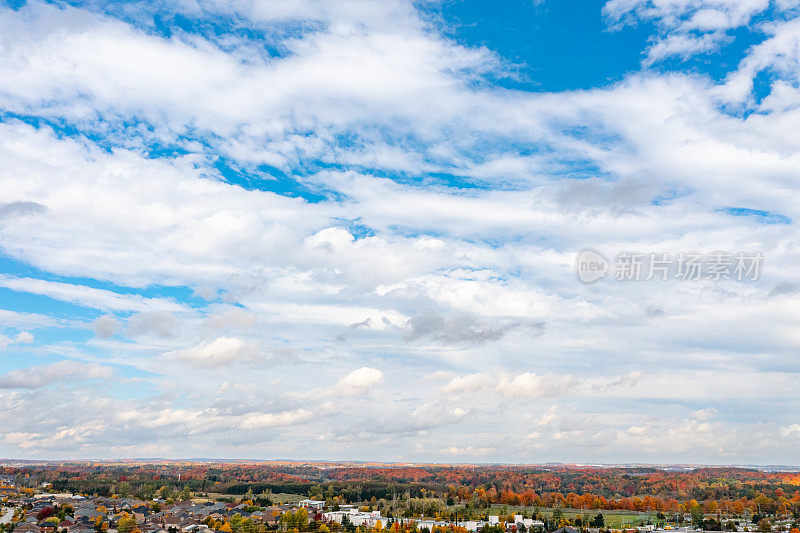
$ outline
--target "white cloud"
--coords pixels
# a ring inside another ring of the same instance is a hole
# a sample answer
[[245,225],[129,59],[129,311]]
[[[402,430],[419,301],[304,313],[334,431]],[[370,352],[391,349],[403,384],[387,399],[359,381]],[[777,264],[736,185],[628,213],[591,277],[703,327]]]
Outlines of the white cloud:
[[591,378],[573,376],[572,374],[561,375],[549,372],[541,375],[530,372],[516,372],[478,373],[455,377],[440,388],[443,393],[469,396],[494,392],[507,398],[551,398],[561,396],[595,396],[622,389],[629,389],[638,384],[643,374],[637,370],[617,378],[613,377]]
[[485,373],[476,373],[463,376],[459,376],[452,379],[442,387],[442,391],[446,393],[455,393],[459,394],[486,389],[488,387],[496,386],[497,383],[495,378]]
[[788,3],[784,5],[771,3],[767,0],[672,0],[653,2],[649,0],[610,0],[603,6],[603,12],[614,28],[639,20],[652,21],[659,26],[662,33],[648,49],[648,64],[673,56],[679,56],[685,59],[699,53],[717,51],[722,43],[730,40],[726,34],[727,30],[750,24],[754,17],[763,12],[773,4],[779,12],[790,7]]
[[441,449],[440,453],[447,456],[462,457],[485,457],[496,453],[496,449],[492,447],[480,447],[476,448],[471,446],[465,447],[460,447],[453,446]]
[[34,328],[51,327],[59,324],[59,322],[51,317],[35,313],[28,313],[13,311],[5,309],[0,309],[0,325],[5,327],[24,328]]
[[34,340],[33,334],[27,331],[20,331],[15,336],[11,336],[0,334],[0,349],[6,349],[9,345],[20,344],[31,344]]
[[194,364],[211,366],[228,365],[249,361],[257,356],[257,349],[239,338],[225,337],[219,337],[209,342],[204,342],[192,347],[166,354],[167,357],[174,357],[181,361]]
[[514,377],[501,382],[499,386],[508,396],[513,396],[517,395],[535,397],[552,396],[557,395],[568,394],[575,381],[571,375],[560,376],[556,376],[552,374],[538,375],[529,372],[525,372]]
[[94,331],[99,337],[108,338],[114,335],[119,330],[119,321],[111,315],[103,315],[94,322]]
[[160,309],[178,311],[184,308],[180,305],[167,299],[153,298],[145,298],[138,295],[129,295],[116,293],[111,291],[73,284],[49,281],[31,278],[20,278],[8,276],[0,276],[0,286],[16,291],[42,295],[55,299],[104,310],[129,311],[143,311],[153,309]]
[[305,421],[312,417],[312,412],[302,409],[278,413],[255,414],[245,417],[240,426],[244,429],[265,428],[277,426],[283,426]]
[[14,338],[15,343],[32,343],[34,339],[33,335],[29,332],[25,331],[20,331]]
[[96,364],[88,364],[65,360],[45,365],[34,366],[12,371],[0,376],[0,388],[9,388],[36,389],[47,386],[53,383],[65,380],[108,378],[112,376],[113,372],[111,368]]
[[358,394],[366,391],[375,385],[379,384],[384,380],[384,376],[383,372],[375,368],[367,367],[363,367],[354,370],[339,380],[336,384],[336,390],[343,394]]

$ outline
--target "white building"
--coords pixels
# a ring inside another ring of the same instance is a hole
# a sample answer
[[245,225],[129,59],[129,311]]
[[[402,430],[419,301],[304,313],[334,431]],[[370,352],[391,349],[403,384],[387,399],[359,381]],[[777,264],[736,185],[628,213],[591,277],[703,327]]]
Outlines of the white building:
[[314,500],[310,499],[306,499],[299,502],[299,505],[302,507],[318,510],[323,509],[325,505],[325,501]]
[[382,517],[379,511],[374,511],[372,512],[358,512],[348,515],[348,517],[353,525],[358,526],[364,526],[370,528],[374,527],[379,520],[384,524],[386,523],[386,518]]
[[345,515],[351,523],[356,526],[365,526],[371,528],[380,520],[384,525],[386,522],[386,518],[381,516],[380,511],[362,512],[352,508],[346,510],[334,511],[323,513],[323,518],[327,521],[332,521],[342,524]]
[[323,517],[325,521],[329,521],[336,522],[341,524],[344,516],[348,516],[355,513],[349,510],[342,510],[338,511],[334,511],[323,513]]

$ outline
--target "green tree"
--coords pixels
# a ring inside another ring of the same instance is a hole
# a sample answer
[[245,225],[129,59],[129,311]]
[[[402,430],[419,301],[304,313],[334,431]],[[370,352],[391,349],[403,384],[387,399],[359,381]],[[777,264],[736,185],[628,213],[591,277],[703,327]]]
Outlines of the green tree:
[[694,525],[702,525],[703,519],[704,517],[702,509],[700,505],[694,505],[690,510],[691,518],[692,516],[692,521]]
[[123,516],[118,519],[117,525],[117,529],[119,533],[130,533],[137,527],[136,520],[128,514],[124,514]]
[[131,493],[131,488],[130,484],[126,481],[121,481],[117,486],[117,493],[120,497],[125,498],[129,497]]

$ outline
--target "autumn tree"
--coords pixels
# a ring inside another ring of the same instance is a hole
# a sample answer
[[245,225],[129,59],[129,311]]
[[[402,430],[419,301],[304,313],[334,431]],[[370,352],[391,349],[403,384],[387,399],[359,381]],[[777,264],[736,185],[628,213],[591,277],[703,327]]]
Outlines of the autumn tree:
[[132,533],[137,526],[135,518],[134,518],[126,513],[121,516],[118,520],[117,525],[117,529],[119,533]]

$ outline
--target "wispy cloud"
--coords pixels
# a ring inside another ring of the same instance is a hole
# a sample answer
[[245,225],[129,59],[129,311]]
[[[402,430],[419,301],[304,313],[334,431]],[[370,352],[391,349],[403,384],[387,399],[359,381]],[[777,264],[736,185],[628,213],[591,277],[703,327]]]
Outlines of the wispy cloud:
[[38,389],[62,381],[70,381],[111,377],[113,373],[111,368],[95,364],[87,364],[71,361],[61,361],[53,364],[34,366],[12,371],[0,376],[0,388],[7,388]]

